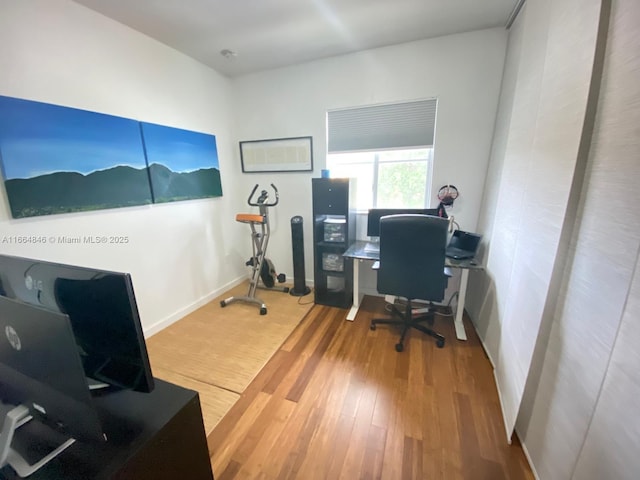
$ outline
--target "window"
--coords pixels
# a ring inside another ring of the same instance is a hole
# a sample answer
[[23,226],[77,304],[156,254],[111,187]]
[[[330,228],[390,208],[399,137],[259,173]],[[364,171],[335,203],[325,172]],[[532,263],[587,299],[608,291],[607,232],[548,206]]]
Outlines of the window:
[[433,142],[435,130],[436,99],[367,106],[328,111],[327,116],[327,133],[328,145],[327,166],[333,177],[358,177],[358,187],[357,210],[365,210],[372,207],[389,208],[423,208],[429,205],[433,158]]
[[372,207],[387,208],[426,208],[430,197],[430,192],[433,148],[416,149],[391,150],[345,153],[331,154],[327,155],[327,167],[331,172],[331,177],[353,177],[358,178],[356,206],[357,210],[365,210]]

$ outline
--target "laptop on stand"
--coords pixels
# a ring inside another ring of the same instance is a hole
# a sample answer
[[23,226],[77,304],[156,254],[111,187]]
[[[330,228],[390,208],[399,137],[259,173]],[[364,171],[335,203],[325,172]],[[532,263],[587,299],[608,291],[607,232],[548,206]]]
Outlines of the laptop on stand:
[[458,260],[474,258],[478,250],[482,236],[478,234],[459,230],[455,230],[446,248],[446,256],[450,258]]

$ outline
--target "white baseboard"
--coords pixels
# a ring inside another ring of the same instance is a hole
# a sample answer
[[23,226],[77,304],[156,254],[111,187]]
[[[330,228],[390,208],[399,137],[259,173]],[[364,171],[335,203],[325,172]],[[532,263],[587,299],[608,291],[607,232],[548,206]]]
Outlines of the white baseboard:
[[516,428],[516,435],[517,433],[524,453],[528,463],[536,480],[540,480],[540,476],[538,475],[533,462],[526,446],[523,440],[518,433]]
[[[246,276],[241,276],[222,286],[198,300],[163,319],[144,329],[144,334],[145,338],[148,338],[155,334],[203,306],[222,294],[250,278]],[[306,280],[306,284],[312,288],[314,285],[313,280]]]
[[505,411],[503,399],[501,393],[499,386],[499,382],[496,373],[495,367],[493,370],[493,374],[497,392],[498,394],[500,404],[500,408],[503,419],[503,423],[505,430],[508,445],[511,445],[511,432],[509,432],[507,427],[508,423],[505,415]]
[[198,300],[163,319],[144,329],[144,335],[146,339],[150,337],[208,303],[225,292],[238,285],[248,278],[245,276],[241,276],[211,292]]
[[[495,363],[483,339],[478,334],[478,338],[479,338],[484,351],[491,365],[495,372],[496,367]],[[472,325],[473,325],[475,330],[475,326],[472,321]],[[476,335],[477,333],[477,328],[476,330]]]
[[[477,330],[472,320],[472,327],[476,330],[476,334],[479,338],[484,351],[493,369],[493,373],[495,384],[499,399],[501,412],[503,419],[503,424],[505,425],[505,429],[507,424],[505,414],[503,401],[498,384],[498,380],[496,376],[496,366],[482,338],[477,334]],[[526,446],[516,429],[516,434],[517,434],[529,465],[536,480],[540,480]],[[511,444],[511,433],[505,430],[508,444]]]

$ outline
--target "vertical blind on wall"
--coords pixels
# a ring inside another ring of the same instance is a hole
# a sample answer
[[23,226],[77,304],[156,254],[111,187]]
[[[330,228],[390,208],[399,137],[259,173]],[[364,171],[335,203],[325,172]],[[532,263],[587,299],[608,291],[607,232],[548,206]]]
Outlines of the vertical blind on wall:
[[329,111],[327,115],[328,145],[328,152],[333,153],[364,150],[378,150],[394,148],[421,147],[432,146],[434,139],[437,99],[424,100],[389,104],[374,105]]

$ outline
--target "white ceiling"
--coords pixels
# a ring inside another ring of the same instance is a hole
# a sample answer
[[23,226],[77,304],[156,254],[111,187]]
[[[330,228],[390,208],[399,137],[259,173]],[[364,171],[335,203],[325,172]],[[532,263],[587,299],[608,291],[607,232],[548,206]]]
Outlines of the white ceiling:
[[[450,34],[500,26],[505,26],[518,0],[107,0],[73,0],[172,47],[230,77],[378,47]],[[226,48],[238,54],[235,58],[226,58],[219,53]]]

